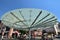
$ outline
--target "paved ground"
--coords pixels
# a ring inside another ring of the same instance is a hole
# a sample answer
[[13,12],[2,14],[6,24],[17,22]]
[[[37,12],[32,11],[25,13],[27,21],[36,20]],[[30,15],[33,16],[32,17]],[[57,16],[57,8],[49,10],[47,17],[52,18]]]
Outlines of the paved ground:
[[[55,40],[60,40],[60,39],[54,38],[56,39],[52,39]],[[31,39],[34,40],[41,40],[39,39]],[[10,39],[13,40],[19,40],[17,39]],[[3,39],[6,40],[10,40],[8,39]],[[21,40],[23,40],[22,38]],[[28,40],[28,39],[27,38],[27,40]]]
[[[52,40],[60,40],[60,38],[55,38]],[[30,39],[33,40],[41,40],[39,39]],[[19,40],[17,39],[10,39],[13,40]],[[3,39],[6,40],[10,40],[8,39]],[[22,40],[24,39],[19,39]],[[28,38],[27,40],[29,40]],[[0,39],[1,40],[1,37]]]
[[56,38],[53,40],[60,40],[60,38]]

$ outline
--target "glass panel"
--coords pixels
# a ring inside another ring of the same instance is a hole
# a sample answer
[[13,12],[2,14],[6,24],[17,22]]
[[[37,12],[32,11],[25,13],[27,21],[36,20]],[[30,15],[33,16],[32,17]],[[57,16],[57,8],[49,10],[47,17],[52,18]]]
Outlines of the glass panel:
[[[40,10],[40,9],[29,9],[29,8],[25,8],[25,9],[16,9],[16,10],[13,10],[6,13],[2,16],[2,20],[5,25],[9,26],[9,27],[13,27],[18,29],[18,28],[33,28],[33,27],[36,27],[37,28],[37,27],[40,27],[43,28],[43,27],[47,27],[47,26],[49,27],[51,23],[49,23],[49,21],[54,20],[55,22],[56,20],[53,19],[56,19],[56,17],[47,11],[44,10]],[[43,25],[43,23],[45,23],[48,22],[48,24]],[[38,15],[42,11],[42,13],[39,16]],[[34,22],[34,24],[31,26],[31,25]],[[37,16],[39,17],[36,19]],[[34,22],[34,20],[36,21]],[[36,23],[38,23],[36,24]],[[36,19],[36,20],[35,19]],[[39,20],[40,20],[40,21]],[[39,21],[39,22],[38,22]],[[53,25],[53,24],[52,25]]]

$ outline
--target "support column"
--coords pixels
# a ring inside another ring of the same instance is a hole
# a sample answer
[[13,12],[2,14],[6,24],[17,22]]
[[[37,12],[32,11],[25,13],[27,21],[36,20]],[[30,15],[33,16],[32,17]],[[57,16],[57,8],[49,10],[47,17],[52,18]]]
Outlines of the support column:
[[31,39],[31,30],[29,28],[29,40]]
[[11,38],[12,37],[13,29],[14,28],[10,28],[8,36],[8,38]]
[[55,30],[57,35],[58,35],[58,25],[56,25],[58,24],[54,25]]

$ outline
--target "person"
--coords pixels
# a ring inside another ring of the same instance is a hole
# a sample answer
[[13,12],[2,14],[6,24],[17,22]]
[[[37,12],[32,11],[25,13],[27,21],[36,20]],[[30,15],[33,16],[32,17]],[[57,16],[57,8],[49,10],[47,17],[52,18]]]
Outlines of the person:
[[2,40],[6,29],[5,25],[3,24],[1,20],[0,21],[0,25],[1,35],[2,39],[1,37]]
[[42,30],[42,40],[45,40],[44,36],[46,35],[43,34],[47,32],[44,30]]
[[20,35],[20,33],[16,30],[17,31],[13,31],[12,37],[14,38],[14,37],[18,38]]

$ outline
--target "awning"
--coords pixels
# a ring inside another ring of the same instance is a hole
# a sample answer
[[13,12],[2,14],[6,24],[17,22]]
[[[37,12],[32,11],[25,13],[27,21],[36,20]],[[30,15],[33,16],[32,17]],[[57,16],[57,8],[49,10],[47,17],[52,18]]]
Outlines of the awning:
[[24,8],[22,9],[18,9],[7,12],[1,17],[3,18],[1,18],[3,23],[8,26],[11,27],[18,29],[22,29],[33,28],[40,28],[53,27],[56,22],[57,22],[57,18],[51,13],[47,11],[39,9],[32,9],[28,8]]

